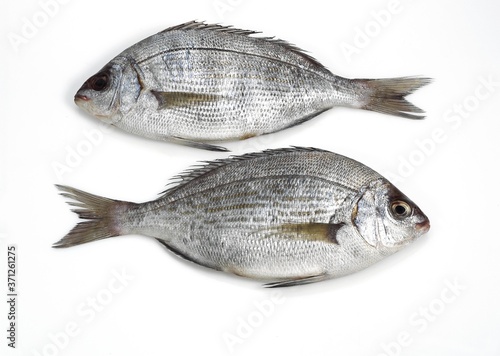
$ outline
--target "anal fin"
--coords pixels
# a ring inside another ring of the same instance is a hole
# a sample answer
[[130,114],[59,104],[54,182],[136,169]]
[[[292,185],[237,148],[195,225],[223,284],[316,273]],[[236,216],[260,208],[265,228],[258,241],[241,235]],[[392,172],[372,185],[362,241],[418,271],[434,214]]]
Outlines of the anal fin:
[[288,287],[307,284],[318,282],[324,280],[328,278],[326,274],[319,274],[321,275],[316,275],[298,278],[291,279],[264,284],[263,286],[267,288],[275,288]]
[[[325,108],[311,114],[299,119],[299,120],[293,122],[287,126],[279,129],[278,131],[284,130],[290,128],[297,126],[308,121],[325,112],[326,111],[330,110],[332,108],[328,107],[330,108]],[[271,132],[268,133],[270,133],[277,132],[275,131]]]
[[220,268],[217,268],[211,265],[205,264],[192,258],[179,250],[178,249],[171,246],[163,240],[159,239],[155,239],[164,246],[170,251],[179,257],[185,260],[205,267],[217,270],[220,270]]
[[229,152],[230,150],[222,146],[219,146],[210,144],[203,142],[194,141],[187,139],[175,136],[172,136],[166,139],[182,145],[205,150],[221,152]]

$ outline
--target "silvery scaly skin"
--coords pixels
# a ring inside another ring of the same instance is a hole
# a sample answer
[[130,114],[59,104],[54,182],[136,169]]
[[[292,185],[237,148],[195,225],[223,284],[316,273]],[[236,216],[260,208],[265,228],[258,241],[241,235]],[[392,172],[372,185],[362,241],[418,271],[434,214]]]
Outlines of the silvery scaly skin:
[[301,123],[335,106],[343,106],[366,109],[409,118],[423,118],[423,111],[409,103],[404,97],[429,82],[428,78],[410,77],[386,79],[346,79],[333,74],[317,61],[296,47],[284,41],[252,36],[256,32],[194,22],[189,22],[168,29],[145,39],[122,52],[97,73],[86,81],[74,97],[77,105],[102,120],[134,134],[158,140],[167,140],[210,150],[225,150],[225,148],[206,143],[213,141],[239,140],[281,130]]
[[379,174],[359,162],[330,152],[312,148],[290,148],[243,155],[216,161],[181,174],[176,185],[166,190],[158,199],[140,204],[118,201],[100,197],[67,186],[58,186],[64,196],[70,198],[75,212],[86,221],[81,222],[53,247],[66,247],[118,235],[139,234],[153,237],[179,256],[204,266],[238,275],[271,282],[268,286],[284,286],[308,283],[352,273],[367,267],[404,247],[429,229],[429,220],[413,202]]

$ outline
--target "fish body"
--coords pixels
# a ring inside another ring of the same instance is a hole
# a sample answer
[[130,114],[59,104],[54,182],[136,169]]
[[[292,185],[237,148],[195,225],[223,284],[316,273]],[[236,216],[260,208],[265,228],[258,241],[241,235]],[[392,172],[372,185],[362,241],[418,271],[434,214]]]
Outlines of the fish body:
[[422,112],[403,98],[430,81],[426,78],[410,77],[372,80],[364,79],[349,79],[334,75],[316,60],[298,48],[282,40],[252,36],[257,32],[195,22],[189,22],[165,30],[147,38],[122,52],[97,73],[86,81],[75,96],[75,103],[94,116],[134,134],[159,140],[166,140],[207,149],[225,150],[208,142],[238,140],[282,130],[301,123],[335,106],[343,106],[372,110],[410,118],[422,118]]
[[368,167],[349,158],[326,151],[310,148],[291,148],[260,152],[216,161],[181,174],[176,185],[168,189],[156,200],[139,204],[103,198],[68,187],[58,186],[63,195],[71,199],[80,217],[87,220],[80,223],[54,247],[67,247],[111,236],[137,234],[154,237],[175,254],[200,265],[246,277],[270,282],[270,286],[283,286],[308,283],[349,274],[367,267],[402,248],[429,229],[429,220],[414,203],[384,178]]

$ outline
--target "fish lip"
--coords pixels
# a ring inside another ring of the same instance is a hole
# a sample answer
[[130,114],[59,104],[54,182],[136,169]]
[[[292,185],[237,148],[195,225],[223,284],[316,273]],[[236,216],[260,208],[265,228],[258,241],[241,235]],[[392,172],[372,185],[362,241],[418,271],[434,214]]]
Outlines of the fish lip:
[[415,226],[417,231],[423,234],[429,231],[430,227],[430,222],[427,220],[424,221],[419,223],[418,222]]
[[74,100],[75,102],[82,101],[86,102],[90,100],[90,98],[82,94],[77,93],[74,97]]

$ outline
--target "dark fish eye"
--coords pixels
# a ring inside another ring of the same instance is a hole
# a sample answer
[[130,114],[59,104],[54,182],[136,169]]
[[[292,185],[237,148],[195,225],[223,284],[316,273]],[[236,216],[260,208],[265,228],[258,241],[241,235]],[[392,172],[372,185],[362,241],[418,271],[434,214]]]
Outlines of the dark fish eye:
[[96,75],[89,79],[89,85],[92,90],[97,91],[101,91],[107,88],[109,82],[109,78],[108,74],[104,73],[100,73]]
[[410,205],[406,202],[401,200],[398,200],[391,203],[391,211],[394,217],[398,219],[403,219],[411,215],[412,211],[412,209]]

